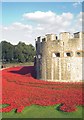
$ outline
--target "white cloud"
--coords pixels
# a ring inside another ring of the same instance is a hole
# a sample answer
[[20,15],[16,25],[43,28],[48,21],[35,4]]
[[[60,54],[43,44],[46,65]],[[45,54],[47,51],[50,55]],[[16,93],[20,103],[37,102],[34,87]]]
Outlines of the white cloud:
[[[5,39],[10,42],[14,44],[16,44],[20,41],[26,42],[28,45],[28,43],[32,43],[34,46],[35,42],[34,44],[34,39],[38,36],[42,36],[48,33],[52,33],[59,34],[61,32],[66,32],[64,31],[71,32],[81,31],[81,27],[82,15],[81,11],[78,15],[74,16],[72,13],[68,12],[68,13],[57,14],[51,11],[44,12],[40,11],[35,11],[37,12],[30,13],[26,13],[23,15],[24,21],[21,22],[25,22],[25,20],[26,18],[26,22],[31,23],[31,24],[27,24],[27,23],[25,24],[17,22],[14,23],[7,27],[8,26],[3,26],[3,39]],[[32,23],[31,22],[32,20]]]
[[50,11],[46,12],[37,11],[33,13],[26,13],[22,16],[25,18],[29,20],[40,22],[44,23],[43,22],[45,23],[51,21],[53,21],[54,16],[55,18],[55,13],[54,13]]
[[[61,30],[64,30],[65,32],[66,28],[68,28],[70,26],[71,22],[73,19],[73,14],[68,12],[69,13],[63,13],[59,15],[51,11],[44,12],[40,11],[35,11],[37,12],[30,13],[26,13],[22,16],[29,21],[29,20],[34,22],[35,24],[36,22],[37,27],[33,29],[36,29],[38,33],[42,34],[42,33],[46,34],[44,33],[48,33],[53,32],[51,33],[61,32]],[[39,29],[39,33],[38,31]]]
[[66,13],[61,14],[63,15],[58,15],[55,13],[51,11],[46,12],[36,11],[37,12],[30,13],[26,13],[22,16],[25,18],[28,20],[29,20],[42,24],[46,24],[46,23],[50,24],[55,23],[59,21],[60,22],[63,20],[67,21],[65,20],[71,20],[73,18],[73,14],[69,13],[70,12]]
[[7,29],[12,30],[23,30],[32,31],[32,26],[30,25],[24,24],[17,22],[14,23],[8,27],[4,27],[5,30],[9,30]]
[[28,44],[32,42],[33,41],[29,41],[33,38],[31,38],[32,31],[32,27],[33,26],[24,24],[17,22],[15,23],[14,23],[11,25],[7,27],[6,26],[2,28],[2,39],[5,40],[6,40],[14,44],[16,44],[20,41],[26,42]]
[[25,25],[21,23],[17,22],[15,23],[13,23],[13,27],[16,29],[23,29],[26,30],[24,29],[31,30],[32,30],[32,26],[30,25]]

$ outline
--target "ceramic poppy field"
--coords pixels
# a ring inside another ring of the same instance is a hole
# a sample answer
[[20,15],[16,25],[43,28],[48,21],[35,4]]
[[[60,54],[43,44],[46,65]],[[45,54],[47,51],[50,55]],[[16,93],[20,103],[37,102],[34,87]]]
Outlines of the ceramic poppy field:
[[59,111],[68,112],[73,112],[78,110],[77,107],[78,106],[83,106],[84,104],[84,96],[82,91],[84,90],[83,83],[81,82],[69,83],[71,82],[49,82],[41,80],[35,79],[35,71],[33,66],[21,66],[19,67],[14,67],[2,70],[2,90],[0,93],[0,95],[2,91],[2,99],[0,99],[0,104],[7,104],[7,106],[0,109],[0,112],[9,112],[15,109],[17,113],[19,113],[23,112],[24,108],[32,105],[47,106],[51,106],[59,104],[58,109]]

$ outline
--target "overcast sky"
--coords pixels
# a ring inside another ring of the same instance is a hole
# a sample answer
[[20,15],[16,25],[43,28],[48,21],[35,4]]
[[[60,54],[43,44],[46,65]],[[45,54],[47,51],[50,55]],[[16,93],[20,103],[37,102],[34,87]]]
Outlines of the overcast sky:
[[[30,43],[34,45],[35,43],[35,38],[38,36],[43,36],[48,33],[53,33],[58,34],[61,32],[72,32],[70,33],[81,31],[82,27],[82,6],[81,2],[3,2],[2,7],[2,38],[0,38],[2,40],[8,40],[6,41],[13,43],[11,44],[16,44],[20,41],[27,43],[25,44],[30,44]],[[0,19],[0,23],[1,25],[1,21]]]

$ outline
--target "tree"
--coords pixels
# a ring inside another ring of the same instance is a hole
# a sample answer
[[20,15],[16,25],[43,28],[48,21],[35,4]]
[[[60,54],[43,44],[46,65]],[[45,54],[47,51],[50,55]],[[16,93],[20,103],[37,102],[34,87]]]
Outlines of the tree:
[[4,41],[1,42],[2,48],[2,61],[4,61],[8,62],[12,61],[14,56],[13,57],[14,47],[11,43]]
[[34,61],[35,51],[35,47],[31,44],[27,45],[23,42],[19,42],[17,45],[13,45],[10,43],[6,41],[2,41],[1,43],[2,49],[2,60],[8,62],[33,62]]

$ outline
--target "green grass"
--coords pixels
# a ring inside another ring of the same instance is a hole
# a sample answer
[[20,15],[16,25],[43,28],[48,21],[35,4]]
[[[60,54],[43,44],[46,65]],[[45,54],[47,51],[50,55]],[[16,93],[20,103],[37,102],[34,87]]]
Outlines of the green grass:
[[32,62],[27,62],[23,63],[9,63],[5,64],[7,63],[3,64],[6,66],[4,67],[9,67],[22,66],[33,66],[35,64]]
[[68,113],[67,112],[63,112],[58,110],[57,109],[59,105],[49,106],[45,107],[36,105],[32,105],[32,106],[25,107],[25,109],[21,112],[23,113],[17,113],[16,114],[15,109],[10,112],[6,113],[2,113],[3,118],[82,118],[82,107],[81,106],[77,107],[79,109],[77,111]]

